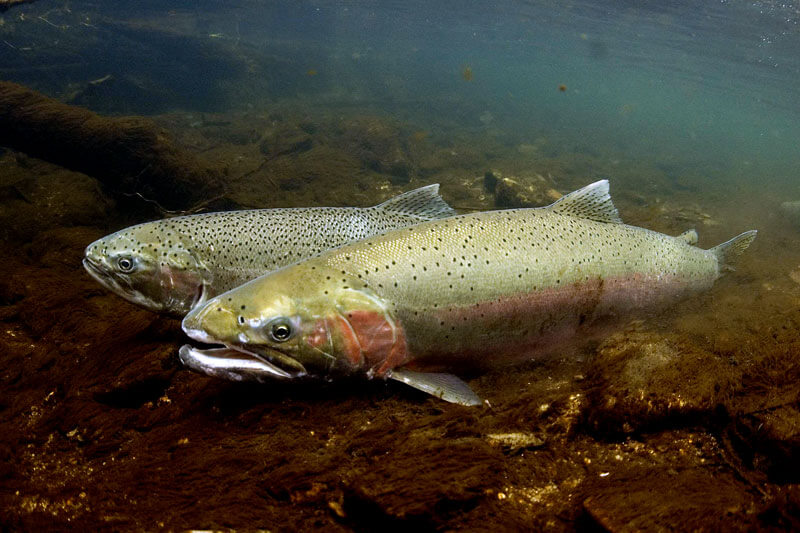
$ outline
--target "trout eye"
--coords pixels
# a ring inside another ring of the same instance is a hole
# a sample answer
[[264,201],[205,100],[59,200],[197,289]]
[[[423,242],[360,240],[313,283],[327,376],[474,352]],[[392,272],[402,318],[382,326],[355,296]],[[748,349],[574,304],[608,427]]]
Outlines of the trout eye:
[[282,317],[273,320],[267,326],[270,338],[276,342],[284,342],[291,338],[293,331],[291,325],[287,319]]
[[125,256],[122,256],[117,259],[117,265],[120,271],[124,273],[130,273],[134,268],[134,264],[133,260],[129,257]]

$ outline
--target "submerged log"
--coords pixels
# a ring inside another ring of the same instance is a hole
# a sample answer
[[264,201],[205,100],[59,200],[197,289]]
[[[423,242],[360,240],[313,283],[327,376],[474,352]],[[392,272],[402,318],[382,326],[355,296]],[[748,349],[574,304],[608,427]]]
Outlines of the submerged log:
[[113,192],[125,194],[138,194],[170,210],[187,209],[220,196],[224,192],[221,171],[203,165],[191,154],[175,146],[165,133],[149,120],[139,117],[103,117],[85,109],[68,105],[16,84],[0,81],[0,146],[4,146],[91,176],[97,179]]
[[7,10],[16,5],[33,2],[35,0],[0,0],[0,12],[3,12]]

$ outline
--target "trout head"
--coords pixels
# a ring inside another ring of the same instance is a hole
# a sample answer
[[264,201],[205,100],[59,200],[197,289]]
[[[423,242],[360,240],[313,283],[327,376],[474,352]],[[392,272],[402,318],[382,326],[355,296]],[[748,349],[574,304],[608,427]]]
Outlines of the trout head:
[[183,320],[183,329],[192,339],[211,344],[223,344],[224,348],[205,350],[184,346],[180,354],[183,363],[196,371],[233,380],[263,381],[270,378],[331,377],[362,372],[369,376],[384,376],[389,370],[405,361],[406,355],[404,336],[384,302],[359,280],[312,260],[271,273],[218,296],[190,312]]
[[152,222],[128,228],[95,241],[86,248],[83,264],[88,273],[97,281],[110,290],[129,301],[152,311],[181,316],[206,299],[212,278],[210,273],[192,251],[192,242],[161,222]]

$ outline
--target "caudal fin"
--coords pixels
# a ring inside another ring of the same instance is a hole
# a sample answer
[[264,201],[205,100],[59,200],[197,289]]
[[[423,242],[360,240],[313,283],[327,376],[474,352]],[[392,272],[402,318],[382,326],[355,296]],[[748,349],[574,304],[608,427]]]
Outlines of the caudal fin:
[[757,234],[757,230],[750,230],[714,247],[709,250],[716,255],[720,270],[733,270],[732,265],[735,261],[749,246],[755,238]]

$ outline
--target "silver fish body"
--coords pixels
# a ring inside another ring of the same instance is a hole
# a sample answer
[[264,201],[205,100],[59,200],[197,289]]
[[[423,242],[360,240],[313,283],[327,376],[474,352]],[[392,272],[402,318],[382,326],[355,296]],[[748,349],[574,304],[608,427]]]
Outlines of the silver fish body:
[[210,213],[178,217],[141,224],[118,231],[91,244],[86,249],[83,264],[93,278],[123,298],[154,311],[179,316],[184,315],[196,304],[266,273],[349,242],[414,224],[456,214],[438,194],[438,183],[399,195],[373,207],[322,207],[265,209]]
[[[608,182],[601,181],[575,192],[545,208],[475,213],[424,223],[353,243],[249,282],[192,311],[182,323],[189,336],[207,343],[220,343],[260,359],[269,368],[263,375],[289,377],[361,372],[370,377],[393,378],[449,400],[470,405],[479,401],[466,385],[447,374],[469,365],[485,366],[515,357],[532,357],[551,350],[589,328],[616,322],[636,311],[654,309],[711,286],[728,263],[741,253],[756,235],[750,231],[707,251],[692,245],[697,235],[693,231],[674,237],[622,223],[608,193]],[[185,348],[181,358],[189,366],[202,371],[196,363],[203,356],[206,367],[214,352]]]

